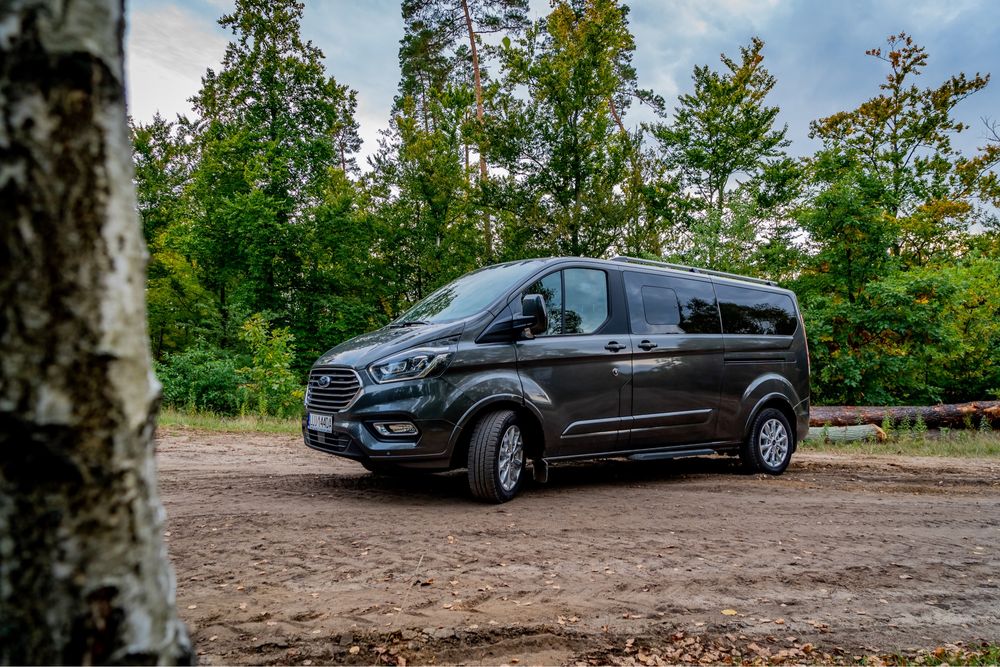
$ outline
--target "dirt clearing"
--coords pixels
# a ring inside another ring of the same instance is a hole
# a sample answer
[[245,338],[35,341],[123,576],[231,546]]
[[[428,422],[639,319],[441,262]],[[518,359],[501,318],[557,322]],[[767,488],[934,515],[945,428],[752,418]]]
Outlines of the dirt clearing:
[[356,464],[306,449],[297,437],[163,429],[157,439],[161,492],[168,514],[167,541],[178,579],[178,604],[204,663],[478,663],[563,664],[620,661],[654,664],[688,658],[787,660],[852,660],[855,655],[1000,640],[1000,460],[843,456],[799,452],[783,477],[741,476],[730,459],[708,458],[646,463],[607,461],[552,468],[548,485],[528,484],[521,496],[502,507],[473,502],[466,493],[464,472],[398,479],[372,476]]

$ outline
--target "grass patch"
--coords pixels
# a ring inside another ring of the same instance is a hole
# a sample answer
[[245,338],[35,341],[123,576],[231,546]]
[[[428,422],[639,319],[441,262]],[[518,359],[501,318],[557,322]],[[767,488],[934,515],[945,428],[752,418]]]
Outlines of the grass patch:
[[1000,645],[988,644],[975,648],[968,648],[952,645],[943,646],[931,651],[921,651],[915,656],[884,656],[883,661],[889,665],[923,665],[927,666],[948,665],[964,665],[977,666],[996,665],[1000,664]]
[[224,416],[211,413],[181,411],[171,408],[164,408],[160,413],[158,422],[160,426],[188,428],[209,431],[232,432],[253,432],[291,434],[299,434],[301,430],[301,421],[297,419],[283,419],[253,415],[237,416]]
[[870,455],[889,455],[972,458],[989,458],[1000,457],[1000,432],[991,431],[942,429],[938,431],[890,431],[888,439],[883,442],[878,442],[873,439],[844,442],[830,442],[821,437],[809,437],[801,443],[802,451],[809,451],[831,453],[856,453]]

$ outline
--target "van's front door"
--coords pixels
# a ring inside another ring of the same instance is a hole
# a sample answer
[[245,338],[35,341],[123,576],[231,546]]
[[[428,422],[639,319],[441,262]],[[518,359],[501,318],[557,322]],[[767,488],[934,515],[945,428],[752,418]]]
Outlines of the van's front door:
[[620,298],[612,299],[612,293],[621,295],[620,272],[591,268],[566,268],[549,274],[523,290],[522,294],[541,294],[545,299],[549,322],[548,331],[532,339],[518,341],[515,346],[519,373],[525,397],[541,415],[545,438],[547,458],[613,452],[618,449],[623,432],[623,415],[628,415],[629,383],[631,376],[631,347],[624,320],[624,306]]
[[723,367],[724,343],[713,285],[708,279],[678,277],[626,270],[624,277],[631,329],[630,337],[633,350],[632,414],[629,438],[620,446],[624,450],[707,442],[714,438],[718,415]]

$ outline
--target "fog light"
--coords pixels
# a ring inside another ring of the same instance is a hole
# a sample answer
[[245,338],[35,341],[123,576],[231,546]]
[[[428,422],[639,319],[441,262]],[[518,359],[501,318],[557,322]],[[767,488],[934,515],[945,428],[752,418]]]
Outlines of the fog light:
[[412,422],[374,422],[372,426],[378,435],[389,437],[413,436],[418,434],[418,429]]

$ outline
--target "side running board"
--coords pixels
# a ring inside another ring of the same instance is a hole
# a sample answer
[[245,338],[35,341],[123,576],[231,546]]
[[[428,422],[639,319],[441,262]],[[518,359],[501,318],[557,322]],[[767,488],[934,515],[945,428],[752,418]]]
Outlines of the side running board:
[[634,454],[628,457],[629,460],[636,461],[647,461],[687,457],[694,456],[715,455],[716,451],[712,449],[702,449],[698,450],[690,450],[671,452],[654,452]]

